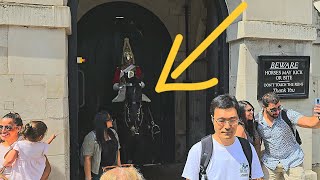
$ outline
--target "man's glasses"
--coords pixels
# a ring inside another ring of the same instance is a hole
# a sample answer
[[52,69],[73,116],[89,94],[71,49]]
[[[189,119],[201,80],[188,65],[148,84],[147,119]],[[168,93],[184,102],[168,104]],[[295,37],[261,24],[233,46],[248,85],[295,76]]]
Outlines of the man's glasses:
[[8,131],[11,131],[13,128],[13,126],[9,126],[9,125],[4,126],[0,125],[0,130],[3,130],[3,128]]
[[232,126],[236,124],[238,124],[239,119],[237,118],[230,118],[229,120],[225,119],[218,119],[216,120],[212,117],[212,120],[215,120],[217,123],[219,126],[223,126],[228,122],[230,126]]
[[278,111],[281,111],[282,109],[282,107],[280,105],[279,107],[270,109],[269,111],[272,113],[274,113]]
[[252,108],[245,110],[248,112],[254,112],[254,109]]

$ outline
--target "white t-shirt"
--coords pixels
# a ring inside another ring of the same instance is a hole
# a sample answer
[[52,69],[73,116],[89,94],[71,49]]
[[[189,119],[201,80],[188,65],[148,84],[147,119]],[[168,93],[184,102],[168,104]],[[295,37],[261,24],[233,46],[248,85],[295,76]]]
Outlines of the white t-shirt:
[[48,148],[48,144],[43,142],[32,142],[24,140],[21,141],[19,141],[14,145],[13,149],[14,149],[19,152],[18,153],[18,157],[17,159],[12,166],[11,180],[12,179],[18,179],[23,180],[21,179],[32,180],[39,180],[44,172],[46,159],[45,155],[47,152]]
[[[0,168],[2,168],[5,160],[4,161],[4,156],[6,155],[9,150],[11,150],[11,147],[9,146],[5,147],[7,146],[3,146],[2,142],[0,145]],[[6,169],[5,167],[5,171],[2,174],[6,176],[8,178],[10,177],[11,171],[11,167],[7,167]],[[15,144],[11,145],[14,146],[14,145]]]
[[[21,136],[19,136],[16,142],[15,142],[9,146],[3,146],[3,143],[0,143],[0,168],[4,167],[3,166],[3,164],[5,160],[4,161],[4,157],[8,152],[8,151],[12,149],[17,142],[23,140],[23,137]],[[3,173],[2,174],[6,176],[8,178],[10,178],[10,176],[12,168],[10,167],[6,167]]]
[[[229,146],[223,146],[213,139],[213,145],[214,147],[211,159],[208,166],[206,171],[208,180],[249,180],[249,165],[238,138],[236,138],[234,143]],[[198,142],[190,149],[186,163],[183,172],[182,177],[192,180],[199,180],[200,163],[201,153],[202,145],[201,147],[201,142]],[[257,154],[253,146],[250,143],[253,155],[252,160],[252,179],[260,178],[263,177],[263,173],[261,167]]]

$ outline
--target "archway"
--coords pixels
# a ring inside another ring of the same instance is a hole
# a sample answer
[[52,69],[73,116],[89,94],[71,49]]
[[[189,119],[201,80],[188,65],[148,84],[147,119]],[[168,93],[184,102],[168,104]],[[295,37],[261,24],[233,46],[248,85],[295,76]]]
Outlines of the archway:
[[93,117],[96,112],[103,109],[113,112],[120,107],[111,103],[112,99],[118,94],[112,88],[112,80],[114,73],[116,67],[120,65],[121,61],[123,42],[124,38],[128,36],[135,58],[136,64],[141,67],[144,75],[144,81],[146,85],[143,91],[152,101],[150,105],[154,119],[161,126],[161,144],[158,150],[160,155],[159,159],[163,162],[170,162],[174,160],[174,132],[175,128],[174,121],[174,95],[172,92],[157,94],[154,89],[171,46],[172,41],[168,32],[164,25],[153,13],[146,9],[133,3],[123,2],[113,2],[100,5],[92,9],[81,18],[78,23],[78,55],[86,59],[85,63],[79,65],[79,101],[80,105],[79,112],[79,144],[81,144],[85,135],[93,128]]
[[[187,149],[188,149],[206,135],[213,133],[213,127],[210,115],[210,105],[213,98],[221,94],[228,93],[229,91],[229,47],[226,38],[228,32],[224,31],[206,50],[204,58],[199,59],[193,62],[189,69],[188,81],[193,82],[198,82],[205,81],[214,77],[218,78],[219,82],[217,85],[208,89],[200,91],[188,92],[187,116]],[[211,1],[207,1],[206,6],[207,14],[205,26],[206,31],[204,36],[206,37],[228,16],[228,12],[225,0],[213,0]]]

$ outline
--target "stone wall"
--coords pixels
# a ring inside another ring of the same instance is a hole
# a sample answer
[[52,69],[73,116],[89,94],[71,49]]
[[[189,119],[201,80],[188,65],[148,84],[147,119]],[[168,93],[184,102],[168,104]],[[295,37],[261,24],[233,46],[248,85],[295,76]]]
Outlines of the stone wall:
[[48,158],[52,168],[52,172],[49,179],[69,179],[69,124],[67,76],[67,33],[70,32],[70,16],[69,9],[63,0],[47,1],[29,0],[24,3],[8,1],[0,3],[0,83],[1,87],[0,96],[0,114],[3,115],[10,111],[18,112],[26,123],[32,120],[40,120],[45,122],[48,127],[47,138],[53,133],[60,133],[50,146],[48,154]]
[[[312,85],[312,92],[315,96],[316,97],[320,97],[320,70],[319,72],[320,62],[319,58],[320,56],[320,33],[319,35],[320,29],[320,13],[315,8],[313,11],[313,25],[316,27],[317,31],[317,37],[316,41],[313,42],[312,50],[312,54],[314,58],[312,70],[312,75],[313,73],[312,80],[313,84]],[[315,129],[313,130],[312,131],[313,140],[312,149],[312,159],[313,171],[317,172],[318,178],[319,180],[320,178],[320,156],[319,152],[320,146],[320,131],[319,129]],[[318,1],[319,0],[314,0],[314,2]]]
[[[67,34],[71,32],[70,17],[70,11],[66,4],[67,0],[3,0],[0,4],[0,81],[1,88],[0,95],[0,114],[4,114],[10,111],[15,111],[20,113],[25,122],[32,120],[43,120],[48,124],[49,130],[48,135],[54,132],[62,132],[53,143],[49,151],[49,158],[53,170],[50,179],[69,179],[69,128],[67,74]],[[318,15],[313,8],[311,0],[285,0],[281,1],[271,0],[263,2],[254,0],[245,0],[249,5],[247,10],[227,29],[227,36],[230,47],[230,94],[235,94],[238,99],[247,99],[256,107],[260,107],[256,101],[257,81],[257,56],[262,55],[300,55],[311,56],[310,89],[309,99],[295,100],[284,100],[283,104],[289,108],[296,109],[306,115],[310,115],[314,97],[320,97],[320,71],[315,67],[320,67],[320,51],[318,40],[313,44],[316,39],[316,28]],[[151,1],[147,0],[128,0],[127,2],[135,3],[153,12],[165,25],[173,40],[178,33],[185,35],[184,6],[184,1],[174,0]],[[180,161],[184,160],[186,143],[185,105],[185,92],[177,92],[175,96],[176,122],[176,159]],[[300,129],[303,140],[303,148],[306,155],[305,160],[305,167],[308,171],[308,176],[311,180],[315,175],[310,171],[313,163],[316,171],[320,162],[319,149],[319,130],[310,130]],[[190,41],[191,51],[204,38],[205,22],[205,1],[191,0],[192,5],[190,23]],[[87,12],[98,5],[115,1],[109,0],[98,0],[94,1],[80,0],[78,8],[78,21]],[[185,56],[185,42],[184,40],[177,57],[175,67]],[[229,13],[240,4],[240,0],[226,1]],[[176,81],[180,82],[185,79],[185,73]]]
[[[257,88],[258,56],[262,55],[301,56],[310,56],[311,61],[310,66],[309,99],[294,99],[281,101],[284,106],[298,111],[307,116],[312,115],[312,111],[314,99],[317,96],[319,76],[315,71],[319,67],[318,62],[319,54],[316,54],[315,47],[312,46],[313,41],[316,40],[316,29],[313,24],[313,10],[312,0],[302,1],[297,0],[291,1],[276,1],[272,0],[263,2],[251,0],[245,0],[248,4],[248,8],[243,14],[242,20],[234,23],[228,28],[228,41],[230,45],[230,93],[235,95],[240,100],[245,99],[251,102],[257,109],[262,109],[257,101]],[[303,143],[302,145],[305,155],[304,165],[308,179],[316,179],[316,174],[311,171],[312,167],[312,162],[315,160],[311,152],[315,149],[318,153],[319,148],[311,148],[315,146],[318,146],[319,142],[316,143],[312,140],[318,135],[311,129],[305,129],[299,128]]]

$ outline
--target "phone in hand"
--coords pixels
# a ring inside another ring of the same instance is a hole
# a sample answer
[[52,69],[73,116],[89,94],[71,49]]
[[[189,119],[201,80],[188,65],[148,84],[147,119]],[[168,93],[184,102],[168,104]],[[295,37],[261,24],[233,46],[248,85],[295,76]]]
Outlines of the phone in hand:
[[[320,98],[315,98],[315,105],[317,105],[317,104],[320,105]],[[320,114],[320,113],[317,113]],[[318,117],[319,118],[319,117]],[[319,119],[320,120],[320,119]]]

